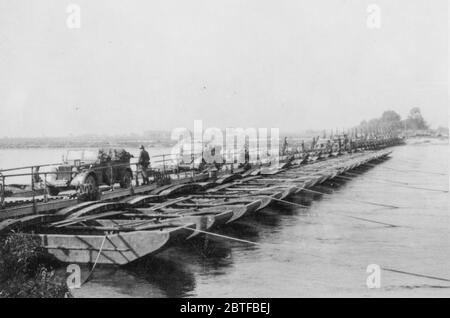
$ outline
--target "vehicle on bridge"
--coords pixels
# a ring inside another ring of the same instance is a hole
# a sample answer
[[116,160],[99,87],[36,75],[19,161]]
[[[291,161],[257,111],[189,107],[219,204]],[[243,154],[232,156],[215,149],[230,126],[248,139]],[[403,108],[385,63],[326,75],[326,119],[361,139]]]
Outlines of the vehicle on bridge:
[[58,195],[61,191],[81,188],[86,189],[90,192],[94,192],[98,190],[101,185],[112,186],[118,182],[122,188],[129,188],[132,182],[133,174],[130,164],[130,160],[133,156],[124,149],[101,149],[97,150],[91,149],[86,150],[69,150],[63,161],[65,162],[53,170],[54,174],[53,173],[47,182],[47,186],[51,195]]

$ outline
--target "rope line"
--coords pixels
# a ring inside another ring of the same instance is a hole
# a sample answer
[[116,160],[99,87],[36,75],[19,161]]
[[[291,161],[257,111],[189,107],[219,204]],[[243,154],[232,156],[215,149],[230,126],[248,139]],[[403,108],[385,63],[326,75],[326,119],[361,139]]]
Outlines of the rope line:
[[450,282],[450,279],[446,278],[439,277],[421,274],[403,271],[390,268],[382,267],[383,270],[389,271],[395,273],[403,274],[413,276],[425,278],[442,281],[449,282]]
[[[379,203],[362,200],[353,199],[345,198],[340,198],[346,200],[351,201],[368,204],[377,206],[381,206],[391,208],[397,209],[395,208],[401,208],[401,207],[393,205]],[[326,195],[333,195],[331,194],[309,189],[304,188],[302,191],[305,191],[317,194]]]
[[352,216],[346,215],[340,215],[349,218],[360,220],[366,221],[367,222],[379,224],[384,225],[391,227],[399,227],[401,226],[397,225],[381,222],[368,219],[359,217]]
[[[286,243],[284,246],[276,245],[278,244],[268,243],[260,243],[242,239],[237,238],[212,232],[197,229],[193,229],[185,226],[181,227],[190,230],[194,232],[197,232],[221,238],[239,242],[250,244],[256,246],[268,246],[274,248],[281,248],[279,247],[290,249],[288,250],[292,250],[294,249],[288,247]],[[311,256],[318,258],[325,259],[321,256],[309,253],[303,252],[303,254]],[[297,248],[296,251],[298,251]]]
[[288,204],[302,208],[309,208],[309,206],[300,204],[294,202],[286,201],[288,200],[278,199],[270,196],[266,196],[266,197],[270,197],[273,200]]
[[[253,245],[260,246],[272,246],[278,248],[281,246],[276,246],[276,244],[265,243],[261,243],[240,239],[225,235],[223,235],[207,231],[199,230],[186,227],[184,228],[189,229],[195,232],[198,232],[230,240],[246,243]],[[396,273],[412,276],[425,278],[435,280],[450,282],[450,279],[434,276],[421,274],[410,272],[398,270],[387,267],[380,267],[384,270]],[[323,260],[327,260],[327,259],[321,256],[304,252],[303,254],[319,258]],[[343,265],[355,267],[355,264],[341,263]],[[289,249],[289,247],[285,245],[285,248]],[[296,248],[295,251],[299,251]]]
[[395,171],[408,173],[413,172],[423,173],[428,174],[439,175],[444,176],[448,176],[448,174],[427,171],[417,170],[412,169],[410,170],[399,169],[390,167],[381,166],[370,164],[366,164],[374,167],[377,166],[383,169],[386,169]]
[[[405,182],[395,181],[389,180],[370,177],[371,178],[371,182],[375,182],[385,184],[387,183],[399,186],[400,187],[414,189],[438,192],[448,193],[449,191],[447,190],[431,188],[422,187],[411,185]],[[342,176],[337,176],[337,178],[342,178],[348,180],[353,180],[353,178],[346,177]],[[356,177],[360,175],[355,173],[354,173],[347,172],[345,173]]]
[[92,268],[89,273],[87,277],[83,283],[80,285],[83,285],[89,281],[96,267],[98,261],[103,249],[107,236],[105,235],[101,244],[101,246],[98,253],[95,261]]
[[[391,227],[401,227],[398,225],[396,225],[382,222],[360,217],[351,216],[343,214],[335,214],[335,216],[340,216],[355,219],[371,223],[374,223],[384,225]],[[273,199],[284,203],[289,204],[303,208],[309,208],[309,206],[299,204],[285,200],[272,198]]]
[[242,239],[236,238],[229,236],[218,234],[213,232],[205,231],[197,229],[193,229],[189,227],[185,226],[181,227],[187,229],[194,231],[192,232],[197,232],[205,234],[222,238],[240,242],[249,244],[257,246],[261,246],[263,244],[256,242],[250,241]]

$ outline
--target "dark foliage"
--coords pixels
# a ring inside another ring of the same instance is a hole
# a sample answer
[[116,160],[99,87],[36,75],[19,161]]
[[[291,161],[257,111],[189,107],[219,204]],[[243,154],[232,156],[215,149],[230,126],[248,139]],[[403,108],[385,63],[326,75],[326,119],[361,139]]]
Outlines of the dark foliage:
[[425,120],[422,116],[420,109],[417,107],[413,107],[410,111],[408,118],[402,120],[400,115],[394,111],[390,110],[385,111],[380,118],[374,118],[368,121],[362,121],[357,128],[358,129],[367,134],[374,133],[390,133],[398,131],[402,129],[417,130],[425,130],[429,129],[428,125]]
[[54,264],[52,260],[41,246],[39,240],[28,235],[20,234],[13,234],[0,238],[0,297],[30,297],[34,298],[63,297],[69,295],[69,289],[64,281],[58,281],[54,275],[53,266]]

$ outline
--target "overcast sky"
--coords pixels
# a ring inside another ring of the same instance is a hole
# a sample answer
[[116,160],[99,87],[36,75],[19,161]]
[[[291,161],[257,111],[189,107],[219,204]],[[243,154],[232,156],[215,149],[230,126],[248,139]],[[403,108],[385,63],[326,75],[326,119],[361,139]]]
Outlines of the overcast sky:
[[[449,87],[448,0],[318,0],[155,0],[151,1],[123,0],[94,1],[90,0],[59,1],[49,0],[0,0],[0,136],[54,136],[89,133],[121,134],[154,129],[170,130],[175,127],[192,128],[194,119],[202,119],[205,127],[273,127],[288,131],[316,128],[342,128],[358,124],[361,120],[379,116],[385,109],[393,109],[405,117],[411,107],[418,106],[432,125],[448,125]],[[66,8],[72,2],[81,7],[81,29],[68,29]],[[367,24],[367,5],[375,2],[381,9],[381,29],[368,29]]]

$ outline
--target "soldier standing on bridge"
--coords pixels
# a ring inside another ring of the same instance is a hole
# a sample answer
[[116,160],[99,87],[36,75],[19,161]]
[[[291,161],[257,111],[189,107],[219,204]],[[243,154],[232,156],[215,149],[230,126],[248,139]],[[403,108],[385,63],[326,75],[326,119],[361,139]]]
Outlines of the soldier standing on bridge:
[[311,150],[314,150],[315,149],[316,141],[315,137],[313,137],[311,145]]
[[141,145],[140,148],[141,150],[138,162],[141,168],[141,172],[143,179],[143,183],[144,185],[148,185],[149,183],[149,179],[147,170],[150,164],[150,157],[148,153],[145,149],[143,145]]
[[286,136],[284,139],[284,140],[282,148],[282,154],[283,156],[287,154],[288,145],[287,138]]

